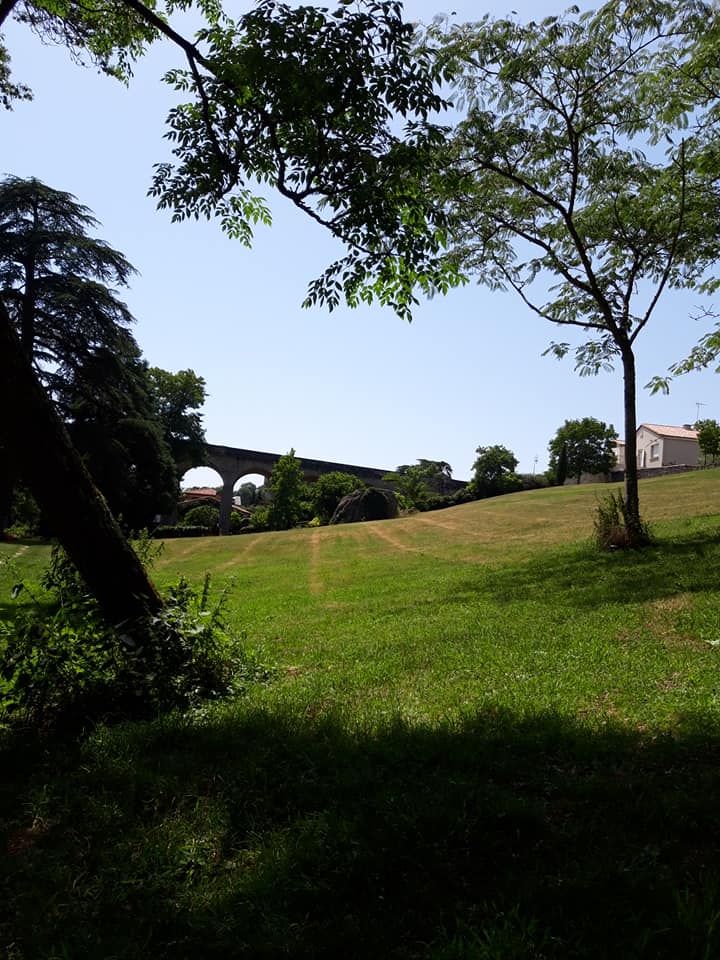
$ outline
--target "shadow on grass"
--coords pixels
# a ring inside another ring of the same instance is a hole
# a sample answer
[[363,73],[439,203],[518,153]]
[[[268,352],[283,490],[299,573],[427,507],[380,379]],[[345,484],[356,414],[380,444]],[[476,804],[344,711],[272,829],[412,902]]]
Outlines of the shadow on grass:
[[15,619],[19,615],[37,613],[49,613],[56,609],[57,605],[49,601],[45,603],[32,599],[18,600],[10,602],[0,602],[0,620],[8,623]]
[[559,715],[518,718],[508,713],[486,713],[440,729],[411,728],[399,723],[375,734],[350,731],[338,721],[248,712],[238,717],[128,725],[97,733],[82,748],[16,747],[3,757],[7,777],[0,792],[8,853],[0,869],[1,943],[14,944],[12,957],[153,958],[469,958],[707,958],[720,955],[720,834],[718,827],[720,727],[692,718],[675,737],[650,738],[622,729],[593,730]]
[[717,591],[720,580],[720,539],[716,530],[661,541],[641,551],[600,552],[594,546],[568,547],[548,552],[531,561],[507,564],[498,569],[479,568],[455,583],[447,599],[452,602],[483,594],[500,603],[541,597],[548,602],[588,609],[608,603],[632,603],[654,601],[685,592]]

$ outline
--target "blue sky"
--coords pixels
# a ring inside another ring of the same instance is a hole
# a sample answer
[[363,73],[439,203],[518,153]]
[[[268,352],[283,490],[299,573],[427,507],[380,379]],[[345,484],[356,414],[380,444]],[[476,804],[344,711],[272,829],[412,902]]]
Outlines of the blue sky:
[[[73,63],[63,49],[42,46],[26,29],[12,23],[5,29],[15,77],[31,85],[36,99],[0,116],[0,175],[35,176],[54,187],[74,193],[103,223],[98,235],[125,254],[140,272],[124,295],[137,320],[135,335],[149,362],[173,371],[190,367],[205,378],[209,395],[203,414],[208,441],[283,454],[293,446],[298,455],[390,469],[423,458],[446,460],[458,479],[469,479],[476,447],[499,443],[515,451],[521,472],[545,469],[548,441],[565,419],[592,415],[622,430],[622,386],[619,372],[580,379],[570,362],[540,356],[551,339],[570,339],[531,313],[516,297],[472,285],[420,305],[410,325],[378,306],[327,311],[301,309],[306,287],[341,251],[328,234],[267,189],[263,191],[274,213],[272,228],[258,227],[252,250],[224,237],[216,223],[175,223],[146,196],[154,164],[167,156],[163,125],[172,94],[160,79],[165,69],[180,62],[176,50],[160,43],[138,64],[129,88]],[[637,346],[639,385],[685,354],[706,328],[689,318],[699,300],[695,295],[667,295]],[[639,391],[639,421],[669,424],[690,423],[699,415],[720,418],[717,375],[707,372],[681,378],[666,398]],[[476,19],[485,13],[538,18],[566,7],[552,2],[463,2],[452,4],[458,20]],[[442,0],[406,0],[406,17],[426,21],[443,9]],[[214,473],[193,473],[192,482],[215,482]]]

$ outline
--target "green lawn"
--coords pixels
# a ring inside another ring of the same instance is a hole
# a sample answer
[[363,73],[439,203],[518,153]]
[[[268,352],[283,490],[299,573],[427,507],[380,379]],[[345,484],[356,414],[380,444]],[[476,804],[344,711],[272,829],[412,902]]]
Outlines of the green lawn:
[[[169,541],[155,568],[158,583],[212,571],[215,591],[228,589],[228,619],[263,660],[277,664],[276,679],[237,700],[147,722],[100,728],[81,742],[57,742],[28,735],[8,739],[1,761],[0,828],[8,856],[0,859],[0,943],[9,958],[430,958],[434,960],[542,958],[712,958],[720,956],[720,710],[720,471],[712,470],[642,483],[642,507],[657,543],[644,553],[598,555],[589,545],[593,507],[607,487],[571,487],[519,494],[394,521],[220,539]],[[8,593],[19,572],[40,570],[48,549],[4,543],[0,558],[15,557],[0,573],[0,613],[14,605]]]

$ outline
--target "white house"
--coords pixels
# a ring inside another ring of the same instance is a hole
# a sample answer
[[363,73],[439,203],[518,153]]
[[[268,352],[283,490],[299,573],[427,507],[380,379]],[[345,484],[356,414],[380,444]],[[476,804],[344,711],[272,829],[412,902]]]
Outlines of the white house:
[[637,464],[639,468],[657,468],[675,465],[697,466],[699,461],[699,449],[696,430],[687,425],[681,427],[642,423],[637,429]]

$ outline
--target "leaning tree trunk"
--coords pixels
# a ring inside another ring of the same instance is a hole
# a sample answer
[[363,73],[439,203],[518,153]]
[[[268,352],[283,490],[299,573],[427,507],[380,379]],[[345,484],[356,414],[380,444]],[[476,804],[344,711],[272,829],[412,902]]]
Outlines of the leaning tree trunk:
[[106,618],[112,623],[136,623],[162,607],[162,602],[137,556],[125,538],[70,440],[63,424],[25,356],[4,304],[0,300],[0,400],[2,441],[7,455],[42,509],[59,540],[98,602]]

